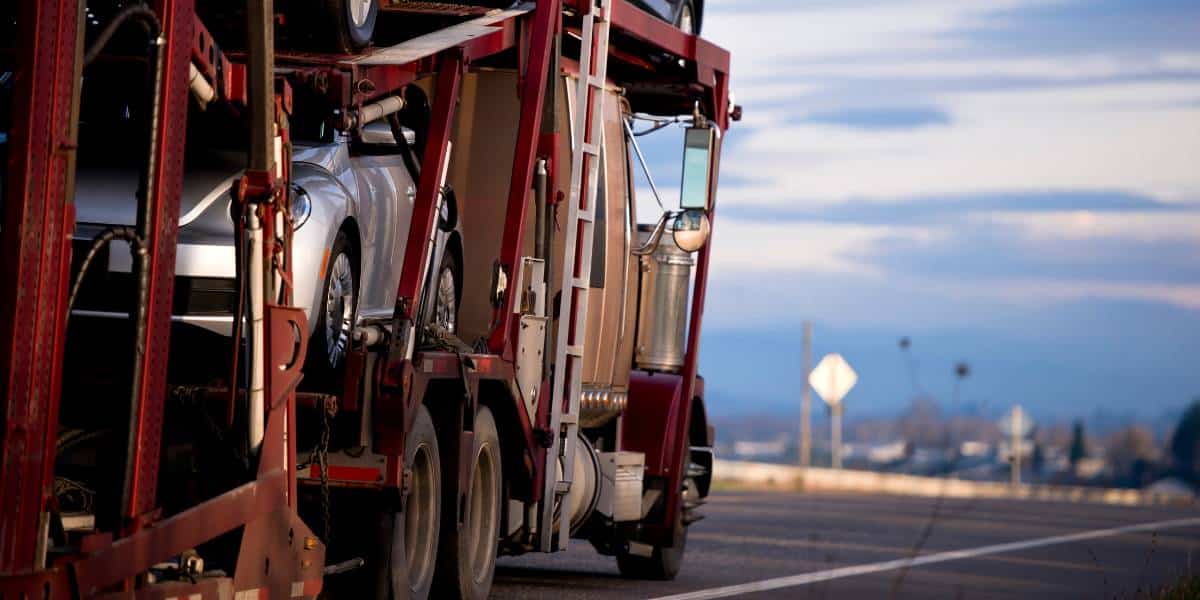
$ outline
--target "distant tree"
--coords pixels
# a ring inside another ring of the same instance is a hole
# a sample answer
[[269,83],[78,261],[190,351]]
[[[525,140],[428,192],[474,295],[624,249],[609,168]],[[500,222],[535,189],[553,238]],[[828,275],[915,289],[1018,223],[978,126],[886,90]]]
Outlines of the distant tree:
[[1068,453],[1070,464],[1074,470],[1079,461],[1086,457],[1087,453],[1083,422],[1078,420],[1073,424],[1072,436]]
[[955,377],[955,382],[953,396],[953,409],[958,411],[959,403],[960,388],[963,380],[972,374],[969,364],[965,362],[960,362],[955,365],[954,371]]
[[1144,484],[1143,479],[1149,472],[1149,467],[1159,458],[1159,450],[1150,430],[1140,425],[1132,425],[1123,428],[1109,436],[1104,444],[1108,461],[1118,482],[1123,485],[1138,486]]
[[938,447],[945,441],[945,426],[938,403],[932,398],[925,396],[919,396],[914,398],[909,408],[898,418],[898,432],[903,439],[913,442],[917,447]]
[[1196,398],[1185,412],[1175,430],[1170,445],[1170,453],[1175,465],[1183,475],[1194,480],[1200,480],[1200,398]]
[[960,380],[970,375],[970,368],[968,363],[964,362],[958,362],[955,367],[955,374]]
[[1043,445],[1035,441],[1031,461],[1031,469],[1034,476],[1040,476],[1044,468],[1045,460],[1045,454]]

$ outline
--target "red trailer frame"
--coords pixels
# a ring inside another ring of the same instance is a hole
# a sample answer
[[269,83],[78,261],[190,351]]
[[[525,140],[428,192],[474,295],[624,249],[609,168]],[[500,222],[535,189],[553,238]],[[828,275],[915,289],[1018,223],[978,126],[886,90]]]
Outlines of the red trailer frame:
[[[23,32],[17,48],[17,120],[12,132],[5,207],[3,276],[21,284],[4,286],[0,336],[9,340],[0,368],[4,404],[2,489],[11,504],[0,517],[0,593],[62,598],[129,589],[131,579],[157,562],[241,526],[246,527],[233,580],[204,582],[187,589],[206,598],[233,590],[261,590],[273,597],[314,596],[320,590],[325,548],[296,514],[295,435],[295,387],[305,343],[292,330],[307,331],[302,311],[281,306],[267,307],[269,380],[266,432],[256,479],[167,519],[159,518],[155,497],[161,439],[188,85],[188,66],[193,60],[226,102],[262,102],[262,83],[250,85],[255,72],[222,56],[195,17],[193,0],[154,0],[151,5],[163,26],[164,75],[158,97],[164,108],[158,127],[150,192],[152,217],[147,242],[150,277],[147,327],[139,345],[140,377],[130,465],[133,473],[121,531],[92,535],[76,557],[45,568],[45,532],[53,500],[52,485],[73,225],[73,159],[82,56],[82,3],[71,0],[31,0],[21,3]],[[405,433],[430,380],[463,378],[462,356],[437,351],[406,357],[427,250],[423,233],[431,228],[462,73],[475,61],[520,47],[522,69],[520,130],[510,182],[500,264],[512,274],[521,259],[525,198],[537,155],[552,157],[559,138],[544,132],[537,135],[556,35],[572,31],[563,9],[578,15],[590,11],[591,0],[541,0],[534,11],[497,21],[493,31],[405,64],[366,64],[348,57],[281,55],[278,60],[299,75],[321,73],[343,106],[354,108],[432,72],[438,74],[435,107],[425,159],[415,201],[413,222],[407,242],[409,260],[403,269],[387,359],[378,380],[375,451],[389,456],[389,468],[382,485],[400,486]],[[706,113],[722,131],[728,127],[728,53],[704,39],[686,34],[622,0],[613,0],[610,74],[627,86],[635,111],[691,113],[690,99],[699,94]],[[647,392],[647,403],[666,404],[659,431],[631,432],[626,447],[646,446],[653,435],[672,444],[662,474],[673,479],[667,495],[667,516],[678,510],[678,490],[696,386],[697,357],[712,242],[699,253],[684,368],[670,390]],[[505,318],[488,343],[490,354],[468,356],[474,366],[464,382],[468,398],[477,399],[480,379],[513,379],[513,321]],[[522,442],[531,472],[530,500],[540,496],[544,445],[538,439],[550,422],[546,402],[537,415],[524,415]],[[283,181],[267,172],[248,172],[244,194],[258,196],[266,216],[281,206]],[[689,64],[686,80],[662,83],[653,65],[637,56],[647,50],[671,55]],[[285,84],[270,101],[281,117],[291,102]],[[138,597],[177,595],[182,588],[163,588]],[[508,294],[501,314],[512,315],[516,295]],[[267,574],[254,566],[268,559],[280,566]],[[651,525],[652,534],[670,527],[667,522]],[[286,241],[281,266],[290,268]],[[462,443],[470,444],[472,433],[464,430]]]

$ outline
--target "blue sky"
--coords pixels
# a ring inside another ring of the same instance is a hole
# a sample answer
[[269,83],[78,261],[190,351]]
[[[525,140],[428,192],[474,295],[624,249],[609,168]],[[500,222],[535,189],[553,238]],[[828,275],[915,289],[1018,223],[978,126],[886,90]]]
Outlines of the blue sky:
[[[898,0],[893,2],[768,0],[708,0],[704,35],[733,51],[733,89],[747,116],[731,130],[724,150],[712,280],[701,356],[715,414],[784,410],[796,403],[801,321],[815,321],[817,352],[841,351],[860,371],[860,385],[846,401],[850,414],[896,413],[914,393],[896,341],[910,335],[925,389],[948,403],[955,360],[970,361],[975,372],[962,389],[965,401],[999,410],[1015,401],[1048,418],[1065,418],[1101,409],[1151,418],[1200,394],[1200,2],[1157,0]],[[678,173],[678,167],[662,162],[659,172]]]

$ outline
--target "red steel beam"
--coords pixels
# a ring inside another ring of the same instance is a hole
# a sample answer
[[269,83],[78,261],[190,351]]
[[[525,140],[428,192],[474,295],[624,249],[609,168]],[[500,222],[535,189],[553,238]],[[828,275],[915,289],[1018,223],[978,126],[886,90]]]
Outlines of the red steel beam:
[[[695,275],[684,366],[682,374],[683,382],[683,392],[678,399],[681,417],[675,421],[675,429],[672,433],[674,467],[670,473],[671,483],[667,488],[667,509],[664,513],[668,520],[661,525],[671,528],[674,524],[673,518],[681,508],[681,490],[687,462],[689,442],[688,435],[690,425],[692,402],[696,389],[701,331],[713,241],[711,236],[699,253]],[[710,230],[715,219],[717,186],[722,142],[718,141],[714,149],[709,187],[709,209]]]
[[428,234],[433,226],[436,213],[436,205],[442,179],[446,167],[444,159],[448,147],[457,104],[457,98],[462,77],[463,59],[459,50],[450,50],[440,56],[433,112],[429,138],[422,162],[422,168],[414,203],[413,214],[405,249],[405,259],[397,295],[397,316],[411,321],[416,318],[415,312],[420,297],[425,266],[429,256]]
[[16,53],[14,105],[6,183],[7,190],[3,219],[3,288],[0,292],[0,340],[4,340],[4,354],[0,362],[0,398],[3,402],[2,459],[0,466],[0,490],[6,507],[0,512],[0,575],[27,573],[40,566],[46,503],[51,494],[70,268],[70,238],[74,225],[74,168],[80,73],[82,61],[82,4],[71,0],[30,0],[19,3],[18,20],[21,24]]
[[660,48],[683,59],[696,62],[701,71],[709,69],[725,73],[729,73],[730,55],[728,51],[699,36],[691,35],[633,5],[627,0],[612,0],[612,22],[614,29]]
[[[561,23],[561,0],[543,0],[537,4],[533,26],[530,36],[531,46],[522,88],[520,117],[512,170],[500,256],[501,268],[505,270],[510,282],[516,282],[523,244],[525,223],[537,146],[539,139],[551,53],[555,46],[554,39]],[[506,293],[498,326],[489,339],[489,349],[494,353],[509,357],[514,353],[508,343],[510,332],[516,319],[513,313],[515,304],[521,292],[510,287]]]
[[465,64],[461,50],[456,48],[439,53],[433,112],[410,222],[392,326],[392,340],[382,374],[376,404],[376,451],[385,454],[403,454],[407,416],[405,406],[405,394],[411,394],[411,371],[406,354],[410,343],[410,329],[413,325],[422,291],[425,266],[429,258],[428,236],[433,227],[440,187],[446,168],[445,156],[449,146]]
[[[728,73],[730,64],[730,55],[728,51],[699,36],[691,35],[634,5],[628,0],[612,0],[611,11],[611,20],[614,31],[625,34],[686,60],[694,61],[702,72],[709,70]],[[591,0],[565,0],[566,4],[582,14],[589,9]],[[701,82],[711,86],[712,82]]]
[[159,50],[165,54],[162,86],[158,91],[162,109],[158,127],[158,147],[149,149],[155,156],[156,169],[150,180],[152,203],[147,242],[150,279],[145,336],[136,342],[144,351],[134,359],[142,361],[140,389],[133,460],[133,475],[127,505],[123,508],[126,519],[134,520],[154,510],[163,420],[163,416],[180,200],[182,189],[184,147],[188,101],[188,68],[193,44],[195,17],[193,0],[153,0],[152,7],[160,18],[165,45]]
[[280,468],[273,472],[200,504],[130,536],[117,541],[72,564],[76,583],[83,596],[90,597],[103,588],[127,578],[134,577],[156,563],[213,539],[222,534],[286,506],[286,473]]

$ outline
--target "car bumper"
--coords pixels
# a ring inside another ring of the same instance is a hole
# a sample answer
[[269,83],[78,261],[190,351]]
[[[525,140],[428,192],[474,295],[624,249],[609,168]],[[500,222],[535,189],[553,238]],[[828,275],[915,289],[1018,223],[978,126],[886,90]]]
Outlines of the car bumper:
[[[231,336],[234,310],[237,304],[234,245],[206,240],[181,241],[176,248],[175,281],[172,302],[172,321],[198,327],[225,336]],[[108,319],[128,319],[135,292],[132,270],[132,259],[126,242],[114,241],[97,255],[82,285],[72,313],[74,317]],[[80,225],[75,237],[73,274],[77,271],[94,235],[102,231],[102,227]],[[309,313],[314,294],[312,277],[296,274],[294,296],[297,306]],[[297,258],[314,252],[302,246],[296,250]]]

